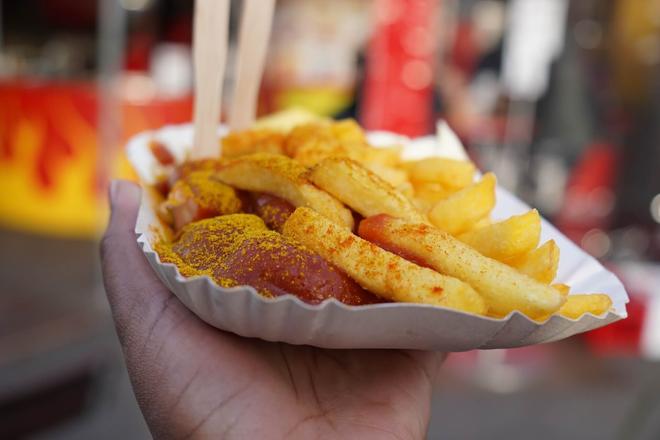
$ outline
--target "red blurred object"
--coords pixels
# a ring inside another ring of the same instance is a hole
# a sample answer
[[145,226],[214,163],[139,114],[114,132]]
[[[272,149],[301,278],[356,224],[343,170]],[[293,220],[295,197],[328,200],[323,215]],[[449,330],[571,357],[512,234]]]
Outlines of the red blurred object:
[[124,66],[126,70],[133,71],[147,71],[149,68],[149,64],[151,52],[156,43],[156,40],[154,36],[146,32],[137,32],[129,38],[126,53],[124,59]]
[[41,0],[39,3],[39,10],[45,17],[50,25],[59,25],[82,29],[93,29],[97,22],[97,18],[98,2],[94,1],[66,0]]
[[170,42],[174,42],[184,44],[192,44],[192,27],[193,19],[192,14],[187,13],[183,13],[176,16],[166,29],[165,34],[165,39]]
[[461,71],[467,77],[471,76],[474,72],[478,58],[478,49],[474,37],[473,29],[471,23],[466,22],[462,22],[458,24],[453,46],[450,53],[451,59],[450,64]]
[[439,2],[431,0],[380,0],[375,3],[376,24],[373,35],[368,47],[363,103],[361,111],[362,123],[367,130],[388,130],[411,136],[417,136],[429,133],[433,128],[433,85],[438,36],[434,22],[439,11]]
[[587,232],[593,229],[603,229],[607,228],[612,211],[614,200],[613,189],[615,182],[618,156],[613,146],[606,143],[595,143],[588,148],[574,169],[568,184],[564,203],[556,220],[557,226],[570,238],[578,243]]
[[646,306],[645,305],[645,296],[630,292],[630,301],[627,305],[628,318],[609,325],[586,333],[582,335],[591,349],[597,354],[610,356],[621,355],[627,355],[640,356],[640,341],[644,323]]

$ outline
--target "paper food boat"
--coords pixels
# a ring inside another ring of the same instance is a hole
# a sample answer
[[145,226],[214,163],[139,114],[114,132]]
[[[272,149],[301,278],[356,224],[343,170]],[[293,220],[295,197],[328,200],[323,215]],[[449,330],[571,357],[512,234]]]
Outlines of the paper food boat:
[[[245,337],[330,348],[377,348],[455,351],[517,347],[555,341],[609,324],[626,317],[627,293],[617,277],[580,249],[544,219],[542,230],[542,241],[553,238],[561,250],[560,266],[555,282],[570,284],[572,292],[609,294],[613,303],[613,310],[601,317],[586,314],[576,321],[555,315],[540,325],[516,311],[501,319],[494,319],[429,305],[404,303],[390,303],[359,306],[348,306],[333,299],[318,305],[309,305],[290,295],[270,299],[262,296],[249,286],[222,288],[205,276],[184,278],[174,265],[162,263],[152,246],[158,238],[159,221],[154,208],[155,204],[148,191],[145,190],[136,227],[137,240],[149,262],[160,278],[189,309],[210,325]],[[179,161],[184,159],[192,141],[192,125],[178,125],[140,134],[130,140],[127,147],[129,159],[144,184],[153,184],[157,165],[149,147],[150,140],[158,140],[167,146]],[[370,142],[376,146],[403,145],[405,158],[436,156],[457,157],[464,153],[459,141],[446,125],[439,124],[439,137],[411,139],[385,132],[369,133]],[[527,211],[531,208],[502,188],[498,188],[493,219],[501,219]],[[220,126],[219,136],[227,131]]]

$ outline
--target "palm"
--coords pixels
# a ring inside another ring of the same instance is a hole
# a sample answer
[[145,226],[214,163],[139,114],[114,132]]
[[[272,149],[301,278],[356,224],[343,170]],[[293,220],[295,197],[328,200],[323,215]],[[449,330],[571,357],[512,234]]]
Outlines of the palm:
[[[137,248],[131,230],[135,218],[134,207],[114,206],[112,223],[104,241],[103,262],[106,287],[137,398],[152,431],[156,437],[301,438],[333,437],[346,438],[420,438],[424,436],[428,420],[432,375],[438,363],[434,354],[391,350],[325,350],[242,338],[219,331],[198,320],[161,284]],[[120,209],[129,213],[118,218]]]

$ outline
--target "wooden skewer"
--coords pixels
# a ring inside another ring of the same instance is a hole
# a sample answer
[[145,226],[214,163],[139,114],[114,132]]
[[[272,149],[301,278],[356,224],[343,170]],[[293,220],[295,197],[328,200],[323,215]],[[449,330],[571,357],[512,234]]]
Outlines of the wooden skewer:
[[219,153],[219,149],[217,137],[217,126],[220,116],[222,96],[222,89],[227,50],[229,14],[230,0],[196,0],[194,21],[193,56],[195,75],[194,134],[192,153],[192,158],[216,157]]
[[230,113],[229,125],[231,130],[239,130],[246,129],[254,123],[256,115],[258,95],[264,68],[275,4],[275,0],[244,0],[240,30],[235,83],[232,99],[232,107]]

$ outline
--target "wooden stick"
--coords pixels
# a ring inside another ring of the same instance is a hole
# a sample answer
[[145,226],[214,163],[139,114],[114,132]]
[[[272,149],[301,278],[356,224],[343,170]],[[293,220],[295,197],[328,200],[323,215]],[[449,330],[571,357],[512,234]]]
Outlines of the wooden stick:
[[219,147],[217,135],[217,127],[220,117],[223,81],[227,50],[229,14],[230,0],[196,0],[194,23],[194,46],[193,51],[195,75],[194,130],[194,142],[192,152],[192,158],[214,157],[219,155]]
[[275,0],[244,0],[240,31],[235,82],[230,113],[229,125],[231,130],[240,130],[245,129],[252,125],[256,116],[258,95],[264,68],[275,5]]

